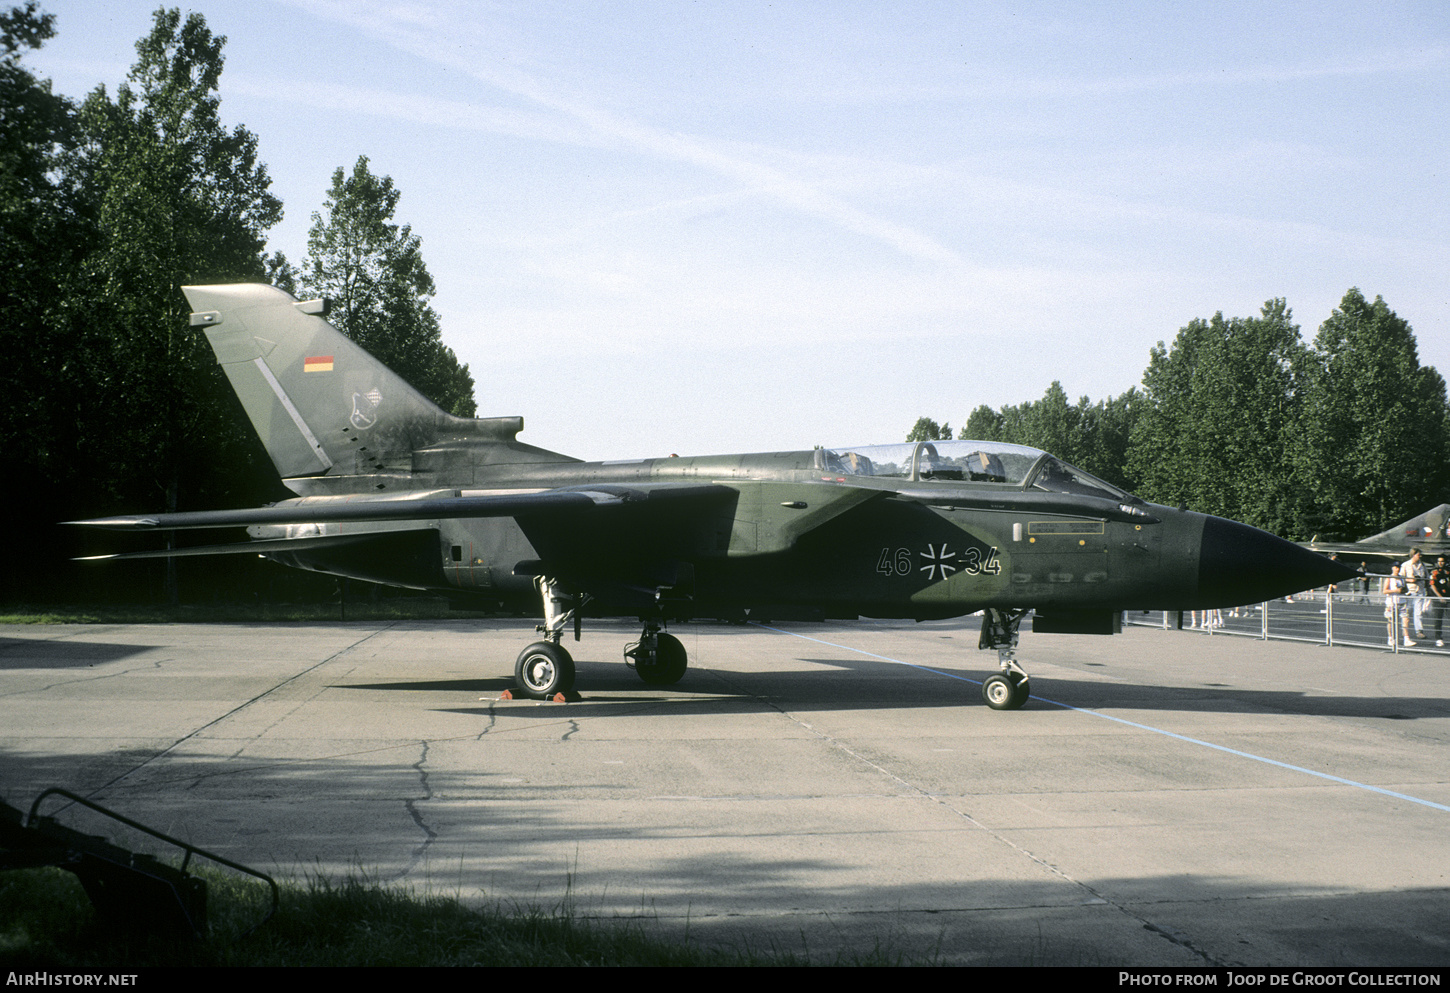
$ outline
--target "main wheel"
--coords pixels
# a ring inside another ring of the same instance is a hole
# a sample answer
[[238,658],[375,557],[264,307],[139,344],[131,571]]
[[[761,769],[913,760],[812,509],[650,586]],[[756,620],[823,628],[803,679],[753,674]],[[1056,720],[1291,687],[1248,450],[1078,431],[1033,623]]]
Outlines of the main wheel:
[[682,643],[675,637],[666,633],[659,633],[657,637],[657,648],[652,662],[638,661],[635,666],[637,674],[647,683],[653,685],[673,685],[683,677],[687,668],[687,653]]
[[575,677],[575,665],[569,653],[560,646],[545,642],[538,642],[528,646],[519,655],[516,663],[515,674],[519,688],[526,696],[536,699],[548,699],[561,692],[566,693],[573,688]]
[[991,709],[1000,710],[1018,709],[1025,703],[1028,695],[1025,684],[1015,681],[1003,673],[997,673],[987,677],[982,684],[982,693],[984,701]]

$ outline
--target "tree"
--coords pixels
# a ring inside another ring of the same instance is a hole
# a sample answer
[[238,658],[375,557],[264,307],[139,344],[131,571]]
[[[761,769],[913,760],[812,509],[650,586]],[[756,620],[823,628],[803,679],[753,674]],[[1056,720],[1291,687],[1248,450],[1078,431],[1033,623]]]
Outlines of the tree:
[[1023,405],[1022,443],[1050,452],[1071,463],[1080,463],[1080,450],[1085,447],[1082,443],[1082,409],[1088,402],[1085,396],[1080,407],[1071,406],[1060,381],[1053,380],[1040,401]]
[[[172,507],[256,501],[275,487],[275,475],[245,421],[204,337],[189,328],[189,310],[180,285],[261,279],[266,230],[282,218],[281,204],[271,193],[266,167],[257,161],[257,139],[241,125],[229,130],[220,123],[218,90],[225,38],[213,35],[201,15],[163,9],[156,11],[151,31],[136,44],[138,59],[113,100],[102,86],[88,96],[79,111],[80,142],[66,167],[74,182],[88,244],[69,295],[83,318],[83,331],[72,343],[72,363],[85,373],[84,395],[79,410],[76,460],[86,475],[108,485],[99,502]],[[167,562],[168,599],[176,597],[171,562]]]
[[[56,520],[92,516],[118,506],[253,504],[274,495],[275,476],[243,419],[204,339],[188,328],[188,308],[178,286],[186,283],[260,278],[265,230],[282,215],[249,131],[221,127],[217,91],[225,39],[213,36],[200,16],[159,10],[149,33],[137,43],[137,62],[113,99],[100,87],[78,107],[24,70],[19,55],[52,36],[55,21],[30,2],[0,14],[0,332],[7,360],[0,381],[7,397],[5,433],[18,457],[12,468],[25,485],[11,502],[39,507],[35,514],[13,507],[22,519]],[[46,555],[28,555],[27,579],[35,578],[34,563],[53,563],[75,538],[67,531],[33,530],[11,544],[41,544]],[[51,576],[73,592],[84,578],[55,569]]]
[[71,209],[63,180],[58,175],[62,155],[74,142],[74,109],[69,101],[52,93],[49,82],[36,79],[20,60],[23,51],[38,48],[54,34],[54,15],[38,13],[37,4],[33,1],[0,14],[0,158],[0,312],[9,318],[0,322],[5,328],[15,328],[17,312],[38,313],[45,309],[45,300],[53,296],[54,274],[50,268],[73,242],[63,231]]
[[1054,381],[1039,401],[1004,406],[998,411],[981,404],[971,412],[959,438],[1008,442],[1043,449],[1115,484],[1131,489],[1131,480],[1125,469],[1127,440],[1131,424],[1137,413],[1140,395],[1134,388],[1115,398],[1094,404],[1086,395],[1071,405],[1060,382]]
[[0,389],[6,399],[0,419],[0,429],[31,473],[46,478],[62,470],[72,404],[56,379],[65,366],[63,318],[66,308],[60,303],[67,274],[74,270],[81,244],[74,221],[74,204],[59,169],[64,155],[75,144],[74,106],[52,92],[48,81],[37,80],[21,62],[23,51],[39,47],[54,34],[54,15],[40,14],[34,1],[0,14],[0,207],[0,347],[7,358],[0,372]]
[[236,420],[234,402],[204,337],[188,329],[189,309],[179,287],[186,284],[261,279],[265,231],[281,219],[282,205],[269,191],[270,179],[257,158],[257,138],[240,125],[229,131],[220,123],[218,87],[226,38],[213,35],[201,15],[157,10],[151,32],[136,44],[138,59],[113,100],[99,87],[80,108],[82,144],[73,167],[93,237],[77,291],[86,298],[94,333],[86,356],[95,377],[92,416],[127,429],[90,432],[86,453],[104,468],[103,477],[124,480],[139,448],[153,472],[143,483],[163,491],[167,508],[179,505],[181,491],[226,491],[228,477],[252,459],[242,450],[251,442]]
[[[1139,487],[1136,477],[1128,468],[1128,453],[1133,427],[1142,408],[1142,394],[1135,388],[1130,388],[1119,396],[1110,398],[1082,411],[1084,426],[1083,449],[1078,453],[1079,466],[1109,482],[1136,493]],[[1083,408],[1088,401],[1085,396],[1078,405]]]
[[920,416],[905,440],[909,442],[918,441],[927,441],[948,440],[952,438],[952,433],[949,424],[939,424],[933,420],[925,417]]
[[1158,342],[1145,372],[1142,410],[1134,424],[1128,459],[1129,472],[1140,480],[1144,497],[1162,503],[1186,502],[1191,509],[1240,520],[1280,534],[1295,535],[1300,531],[1308,495],[1286,448],[1299,426],[1306,350],[1284,299],[1268,300],[1258,318],[1225,319],[1220,312],[1209,321],[1195,320],[1181,329],[1171,349]]
[[[1023,444],[1047,450],[1100,477],[1151,500],[1244,521],[1291,538],[1356,538],[1375,533],[1450,498],[1450,406],[1445,381],[1433,367],[1420,367],[1413,330],[1378,297],[1372,304],[1353,288],[1318,332],[1312,349],[1305,346],[1285,299],[1267,300],[1258,317],[1196,319],[1181,329],[1170,347],[1161,341],[1151,351],[1142,387],[1094,404],[1086,397],[1071,405],[1059,382],[1052,383],[1041,400],[972,410],[959,437]],[[935,426],[923,417],[913,433]]]
[[388,176],[374,177],[364,156],[359,158],[350,177],[340,167],[335,171],[323,212],[314,214],[300,282],[306,294],[329,297],[333,302],[332,321],[343,331],[443,409],[460,416],[475,415],[474,384],[468,369],[442,341],[438,316],[428,303],[436,288],[421,258],[421,238],[392,222],[400,194]]
[[[83,393],[71,346],[75,329],[66,289],[86,243],[76,223],[75,202],[61,166],[75,143],[75,108],[71,102],[53,93],[49,82],[35,77],[21,59],[54,35],[54,15],[40,13],[35,1],[0,12],[0,351],[6,358],[0,369],[0,435],[8,441],[10,477],[17,482],[6,501],[13,519],[35,523],[60,519],[79,483],[74,463],[77,428],[74,410]],[[14,597],[36,590],[36,563],[55,562],[63,537],[44,525],[18,528],[6,541],[7,554],[25,565],[5,570],[5,595]],[[53,592],[41,581],[41,596]]]
[[1352,288],[1316,335],[1309,371],[1304,429],[1297,450],[1302,472],[1317,500],[1310,522],[1313,531],[1344,537],[1359,537],[1381,531],[1450,497],[1450,421],[1444,380],[1433,367],[1420,367],[1413,329],[1378,297],[1371,305],[1357,288]]
[[972,411],[958,437],[964,440],[1003,441],[1004,418],[1002,414],[983,403]]

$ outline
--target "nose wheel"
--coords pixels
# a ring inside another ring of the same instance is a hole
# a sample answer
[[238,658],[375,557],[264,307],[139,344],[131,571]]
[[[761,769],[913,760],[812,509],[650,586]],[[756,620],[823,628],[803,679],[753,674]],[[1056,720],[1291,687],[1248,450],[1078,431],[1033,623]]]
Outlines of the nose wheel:
[[1015,710],[1023,706],[1029,697],[1028,680],[1024,677],[1019,678],[1016,673],[1008,671],[990,675],[983,681],[982,690],[983,698],[988,707],[995,710]]
[[1027,613],[1025,609],[1003,610],[988,607],[983,613],[983,626],[978,648],[997,649],[1001,671],[988,676],[982,683],[982,695],[987,707],[996,710],[1013,710],[1021,708],[1029,698],[1029,676],[1015,660],[1015,647],[1017,643],[1019,625]]

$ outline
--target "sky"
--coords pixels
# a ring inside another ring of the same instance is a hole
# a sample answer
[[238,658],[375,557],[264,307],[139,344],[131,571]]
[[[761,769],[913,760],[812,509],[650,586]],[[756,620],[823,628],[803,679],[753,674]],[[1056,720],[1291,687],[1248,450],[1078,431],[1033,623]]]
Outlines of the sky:
[[[523,442],[593,460],[900,442],[920,415],[960,426],[974,407],[1037,400],[1056,379],[1072,398],[1105,399],[1139,384],[1152,347],[1195,318],[1254,316],[1269,298],[1285,297],[1309,341],[1351,286],[1383,299],[1417,331],[1421,362],[1450,374],[1450,5],[1429,3],[967,3],[344,0],[220,0],[192,5],[226,41],[222,119],[252,131],[287,214],[268,245],[300,263],[334,171],[365,157],[402,192],[396,217],[421,237],[445,340],[474,375],[480,416],[524,415]],[[59,33],[26,62],[68,97],[123,82],[157,4],[130,0],[42,0]]]

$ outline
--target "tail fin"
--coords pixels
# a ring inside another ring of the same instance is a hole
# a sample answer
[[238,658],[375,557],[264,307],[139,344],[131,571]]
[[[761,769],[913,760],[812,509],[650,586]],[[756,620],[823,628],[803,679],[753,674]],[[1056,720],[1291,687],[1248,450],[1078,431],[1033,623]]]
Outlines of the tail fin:
[[463,419],[443,411],[322,318],[324,301],[300,302],[284,291],[260,283],[182,287],[192,308],[191,325],[202,328],[280,475],[285,479],[300,476],[371,474],[410,470],[414,451],[452,435],[511,441],[522,426],[522,418]]
[[1412,546],[1443,544],[1450,536],[1450,504],[1441,504],[1386,531],[1360,541],[1361,545],[1402,545],[1407,555]]

